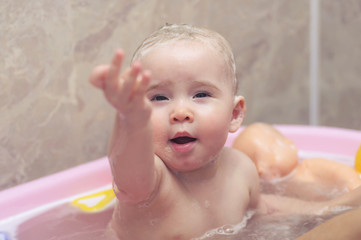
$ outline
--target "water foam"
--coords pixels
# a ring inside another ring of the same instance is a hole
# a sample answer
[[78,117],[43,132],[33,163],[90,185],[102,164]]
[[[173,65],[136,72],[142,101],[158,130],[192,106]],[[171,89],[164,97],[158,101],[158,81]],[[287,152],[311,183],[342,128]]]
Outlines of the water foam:
[[222,226],[208,231],[202,236],[198,238],[193,238],[190,240],[201,240],[220,235],[224,236],[235,235],[241,231],[247,224],[248,220],[252,218],[253,215],[254,217],[255,212],[254,210],[250,210],[248,211],[247,211],[242,221],[236,225],[228,224]]

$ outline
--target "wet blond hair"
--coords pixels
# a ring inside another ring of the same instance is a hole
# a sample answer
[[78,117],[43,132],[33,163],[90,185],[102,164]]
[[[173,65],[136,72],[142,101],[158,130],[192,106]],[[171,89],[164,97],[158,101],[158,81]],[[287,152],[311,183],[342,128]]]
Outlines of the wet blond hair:
[[142,43],[136,50],[132,58],[132,62],[140,60],[144,56],[152,49],[163,44],[166,44],[182,40],[198,41],[205,44],[209,45],[213,49],[217,50],[218,53],[224,58],[226,69],[227,75],[232,82],[232,86],[234,94],[238,93],[237,92],[238,82],[236,76],[236,68],[235,63],[234,56],[229,43],[225,38],[215,31],[186,24],[167,24],[158,30],[154,32],[142,42]]

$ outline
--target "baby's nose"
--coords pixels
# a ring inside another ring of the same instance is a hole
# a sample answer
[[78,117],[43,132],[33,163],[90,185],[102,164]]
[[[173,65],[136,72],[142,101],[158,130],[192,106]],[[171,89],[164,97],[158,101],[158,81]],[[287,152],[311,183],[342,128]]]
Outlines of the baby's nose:
[[185,107],[179,107],[171,114],[170,119],[171,123],[176,123],[187,122],[192,123],[194,119],[193,113],[187,108]]

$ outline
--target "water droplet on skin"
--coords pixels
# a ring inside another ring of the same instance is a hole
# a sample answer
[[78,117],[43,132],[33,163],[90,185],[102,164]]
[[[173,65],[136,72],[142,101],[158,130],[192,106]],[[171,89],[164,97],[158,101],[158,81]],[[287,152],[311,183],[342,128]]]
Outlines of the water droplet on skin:
[[227,234],[231,234],[235,231],[234,230],[232,227],[229,227],[225,228],[224,232]]

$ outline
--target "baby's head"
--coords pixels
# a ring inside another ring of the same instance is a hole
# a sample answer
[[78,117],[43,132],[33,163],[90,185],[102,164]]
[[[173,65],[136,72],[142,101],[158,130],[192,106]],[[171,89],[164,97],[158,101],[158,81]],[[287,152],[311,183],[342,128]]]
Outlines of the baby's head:
[[144,56],[150,51],[159,46],[173,43],[179,41],[192,41],[199,42],[207,46],[211,49],[216,50],[220,57],[223,57],[225,64],[224,63],[227,78],[232,82],[233,92],[235,94],[237,93],[238,85],[236,74],[236,69],[234,57],[230,46],[227,40],[222,36],[218,33],[204,28],[195,27],[190,25],[184,24],[167,24],[161,28],[153,33],[147,38],[143,42],[137,49],[133,55],[132,62],[140,60]]
[[152,108],[151,122],[153,131],[153,144],[155,154],[166,164],[168,168],[178,172],[190,172],[202,168],[217,159],[223,147],[229,133],[237,130],[242,122],[245,111],[244,100],[242,96],[236,96],[236,79],[234,59],[229,45],[225,39],[217,33],[209,30],[194,27],[187,25],[166,25],[148,37],[136,51],[132,61],[139,61],[143,68],[151,71],[151,80],[145,94]]

